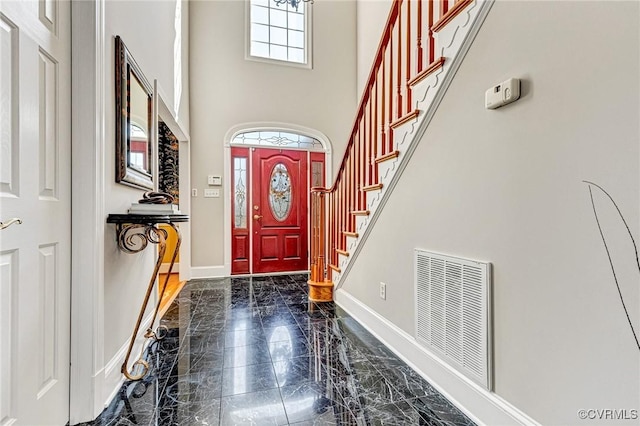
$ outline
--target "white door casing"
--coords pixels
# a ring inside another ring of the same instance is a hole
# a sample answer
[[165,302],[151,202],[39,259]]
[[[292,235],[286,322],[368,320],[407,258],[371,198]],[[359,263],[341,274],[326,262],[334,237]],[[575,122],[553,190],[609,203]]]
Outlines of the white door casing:
[[16,216],[23,222],[0,231],[0,316],[3,326],[3,335],[0,339],[0,424],[33,425],[66,424],[69,418],[70,302],[70,239],[71,235],[70,162],[70,42],[70,2],[49,0],[3,1],[0,5],[1,128],[0,133],[0,218],[3,222]]
[[[319,131],[311,128],[290,123],[272,122],[252,122],[235,125],[227,131],[224,138],[224,153],[223,196],[225,200],[231,200],[231,163],[232,159],[231,154],[231,142],[234,137],[240,133],[247,132],[265,130],[270,130],[285,131],[305,135],[317,139],[323,146],[325,154],[325,181],[328,186],[333,182],[333,150],[331,141],[326,135]],[[193,278],[225,277],[231,275],[231,245],[232,237],[231,226],[225,226],[223,231],[224,245],[224,264],[219,267],[206,267],[202,268],[194,267],[191,268]],[[232,220],[231,215],[231,204],[225,201],[224,216],[224,224],[230,224]]]

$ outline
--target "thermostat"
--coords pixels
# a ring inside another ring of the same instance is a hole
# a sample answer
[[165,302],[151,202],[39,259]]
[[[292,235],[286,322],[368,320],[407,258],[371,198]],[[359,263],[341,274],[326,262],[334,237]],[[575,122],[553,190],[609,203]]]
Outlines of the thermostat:
[[208,185],[220,186],[221,184],[221,176],[217,175],[208,175]]
[[495,109],[515,101],[520,98],[520,80],[515,78],[511,78],[489,89],[485,93],[485,107],[488,109]]

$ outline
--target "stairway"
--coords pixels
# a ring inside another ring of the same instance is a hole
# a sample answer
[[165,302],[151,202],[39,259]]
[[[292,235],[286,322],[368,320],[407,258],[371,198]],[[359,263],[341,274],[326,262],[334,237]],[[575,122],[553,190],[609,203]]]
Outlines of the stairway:
[[374,62],[357,111],[352,133],[334,183],[330,188],[311,188],[311,269],[309,298],[313,301],[332,300],[334,288],[340,286],[361,249],[378,216],[411,157],[471,44],[493,4],[493,0],[394,0],[385,26]]

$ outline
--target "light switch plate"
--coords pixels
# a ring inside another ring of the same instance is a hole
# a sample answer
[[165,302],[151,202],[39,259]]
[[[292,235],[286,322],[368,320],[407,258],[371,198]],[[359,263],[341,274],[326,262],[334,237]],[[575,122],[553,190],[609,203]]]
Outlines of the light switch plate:
[[204,198],[216,198],[220,197],[220,190],[218,189],[205,189],[204,192]]

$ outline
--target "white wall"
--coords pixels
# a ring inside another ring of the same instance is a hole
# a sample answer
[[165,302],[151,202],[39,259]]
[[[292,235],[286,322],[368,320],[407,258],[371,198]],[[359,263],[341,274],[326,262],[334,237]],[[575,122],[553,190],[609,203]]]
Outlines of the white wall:
[[[105,121],[106,149],[104,156],[106,173],[104,195],[105,217],[110,213],[125,213],[132,202],[141,198],[143,191],[115,183],[115,142],[115,138],[114,37],[119,34],[151,85],[156,78],[165,101],[172,108],[176,103],[174,96],[174,77],[179,76],[182,82],[182,92],[176,117],[187,132],[189,120],[188,63],[186,59],[188,51],[188,2],[182,0],[182,20],[179,24],[182,47],[177,60],[174,55],[176,0],[155,2],[135,1],[107,1],[105,8],[105,42],[106,48],[105,69],[105,89],[107,98]],[[115,225],[105,225],[104,338],[104,359],[107,364],[130,338],[144,296],[155,261],[155,248],[151,243],[145,251],[132,255],[118,250],[115,237]]]
[[238,124],[252,122],[276,122],[289,123],[314,129],[327,135],[333,145],[334,165],[340,161],[353,123],[357,99],[356,88],[355,28],[356,10],[354,1],[316,1],[313,5],[313,70],[245,60],[245,1],[230,1],[200,1],[191,3],[190,28],[190,40],[191,97],[192,187],[198,189],[200,195],[192,200],[192,225],[195,230],[192,237],[192,265],[199,267],[215,267],[223,265],[224,251],[223,231],[226,224],[223,219],[224,206],[227,201],[223,198],[202,198],[203,191],[207,186],[207,174],[223,175],[223,146],[225,133]]
[[392,5],[391,0],[358,0],[357,5],[357,88],[358,97],[361,97],[363,89],[367,81],[383,30]]
[[[409,334],[414,334],[413,251],[415,247],[494,263],[495,393],[542,424],[580,424],[578,409],[639,409],[640,392],[640,355],[623,310],[594,215],[585,179],[601,184],[615,199],[636,241],[640,242],[639,131],[639,6],[637,2],[525,2],[497,1],[493,8],[347,278],[342,289]],[[593,194],[616,269],[616,273],[637,334],[640,329],[640,301],[637,266],[630,240],[614,209],[599,192]],[[523,79],[523,98],[516,103],[493,112],[483,109],[484,90],[512,76]],[[378,282],[387,282],[387,301],[378,298]]]

